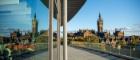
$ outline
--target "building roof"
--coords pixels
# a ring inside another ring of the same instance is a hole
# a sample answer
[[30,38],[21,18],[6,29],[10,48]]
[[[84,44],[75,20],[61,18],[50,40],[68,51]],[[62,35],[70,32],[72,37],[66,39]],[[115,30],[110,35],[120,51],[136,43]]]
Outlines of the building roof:
[[[75,14],[76,16],[76,14],[84,4],[86,1],[87,0],[68,0],[68,20],[69,22],[72,18],[72,16],[73,18]],[[49,6],[49,0],[41,0],[46,7],[48,8]],[[54,18],[56,18],[57,14],[56,4],[55,6],[54,4]],[[63,7],[64,9],[63,5],[60,6],[62,7],[61,9],[63,12]],[[61,0],[61,4],[62,4],[64,0]],[[62,11],[62,14],[61,12],[62,16],[64,15]]]

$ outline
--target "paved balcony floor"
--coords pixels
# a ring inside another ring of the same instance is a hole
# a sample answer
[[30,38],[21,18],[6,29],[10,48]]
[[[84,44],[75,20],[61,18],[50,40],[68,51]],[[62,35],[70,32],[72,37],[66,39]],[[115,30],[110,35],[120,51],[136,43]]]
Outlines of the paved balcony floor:
[[[91,52],[83,50],[68,46],[68,60],[126,60],[124,59],[123,59],[112,56],[106,54],[98,53],[100,52],[96,52],[92,51],[94,52],[89,51]],[[48,58],[48,52],[47,51],[39,54],[37,54],[28,58],[22,59],[25,60],[47,60]],[[54,48],[54,60],[58,60],[56,59],[57,55],[57,50],[58,49]],[[61,60],[63,60],[63,54],[62,56],[63,52],[63,46],[61,46]]]

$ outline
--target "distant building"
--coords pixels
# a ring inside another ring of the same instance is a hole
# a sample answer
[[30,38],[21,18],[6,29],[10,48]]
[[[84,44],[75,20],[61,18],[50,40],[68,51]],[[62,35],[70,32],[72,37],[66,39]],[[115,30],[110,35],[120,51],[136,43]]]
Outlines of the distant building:
[[79,32],[74,33],[74,36],[79,37],[84,37],[89,36],[93,36],[94,33],[95,35],[95,31],[93,30],[87,30],[89,29],[85,30],[84,29],[82,30],[77,31]]
[[18,30],[11,33],[10,34],[11,40],[13,40],[9,42],[17,43],[20,42],[20,38],[22,35],[20,32],[19,28]]
[[69,33],[67,34],[68,38],[69,39],[74,39],[75,36],[74,33]]
[[78,41],[86,41],[86,40],[91,38],[91,41],[94,42],[98,42],[99,40],[98,41],[98,37],[95,33],[95,30],[81,29],[79,31],[75,32],[71,33],[73,32],[69,33],[68,34],[68,40],[71,41],[71,40]]
[[28,32],[27,34],[26,32],[24,36],[23,34],[20,38],[21,42],[25,43],[28,44],[26,43],[31,43],[32,41],[31,34]]
[[16,31],[10,34],[11,35],[11,39],[17,40],[15,39],[17,39],[17,35]]
[[104,32],[104,38],[108,39],[110,37],[110,33],[108,32]]
[[100,13],[99,12],[99,17],[97,21],[97,25],[98,33],[103,32],[103,21]]
[[86,37],[92,37],[93,35],[93,33],[92,32],[87,30],[88,31],[85,31],[83,35],[84,35],[84,39]]
[[36,15],[35,15],[33,20],[32,21],[32,33],[35,38],[38,34],[38,22],[36,18]]
[[97,33],[98,38],[99,36],[100,42],[103,41],[104,41],[104,37],[103,26],[103,20],[100,13],[99,14],[97,22],[97,30],[98,28]]
[[114,35],[116,38],[117,39],[122,40],[124,37],[124,31],[122,31],[115,29]]
[[0,43],[3,43],[4,37],[2,36],[0,36]]
[[101,41],[105,41],[108,40],[108,42],[110,37],[108,36],[110,36],[110,32],[104,32],[103,29],[103,20],[100,13],[99,12],[99,17],[97,21],[97,30],[98,28],[97,33],[98,38],[99,37],[101,43]]

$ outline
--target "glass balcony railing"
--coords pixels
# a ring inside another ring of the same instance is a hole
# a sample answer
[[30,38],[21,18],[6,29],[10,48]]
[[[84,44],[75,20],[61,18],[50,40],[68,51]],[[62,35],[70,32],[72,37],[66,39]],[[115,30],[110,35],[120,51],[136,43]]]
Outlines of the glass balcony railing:
[[131,47],[133,46],[129,46],[123,47],[123,48],[116,45],[114,48],[111,44],[102,43],[98,43],[84,42],[72,41],[71,44],[71,46],[83,48],[90,49],[94,51],[102,52],[105,53],[120,57],[125,58],[134,59],[138,60],[136,59],[140,59],[140,51],[137,47],[133,48]]

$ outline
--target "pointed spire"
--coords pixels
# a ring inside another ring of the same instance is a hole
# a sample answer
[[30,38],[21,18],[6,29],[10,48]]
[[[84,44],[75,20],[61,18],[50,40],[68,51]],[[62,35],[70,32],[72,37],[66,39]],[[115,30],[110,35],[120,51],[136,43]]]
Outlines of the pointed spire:
[[99,11],[99,18],[101,18],[101,15]]
[[36,14],[35,12],[34,18],[36,18]]
[[99,19],[97,20],[102,21],[102,18],[100,12],[99,13]]

